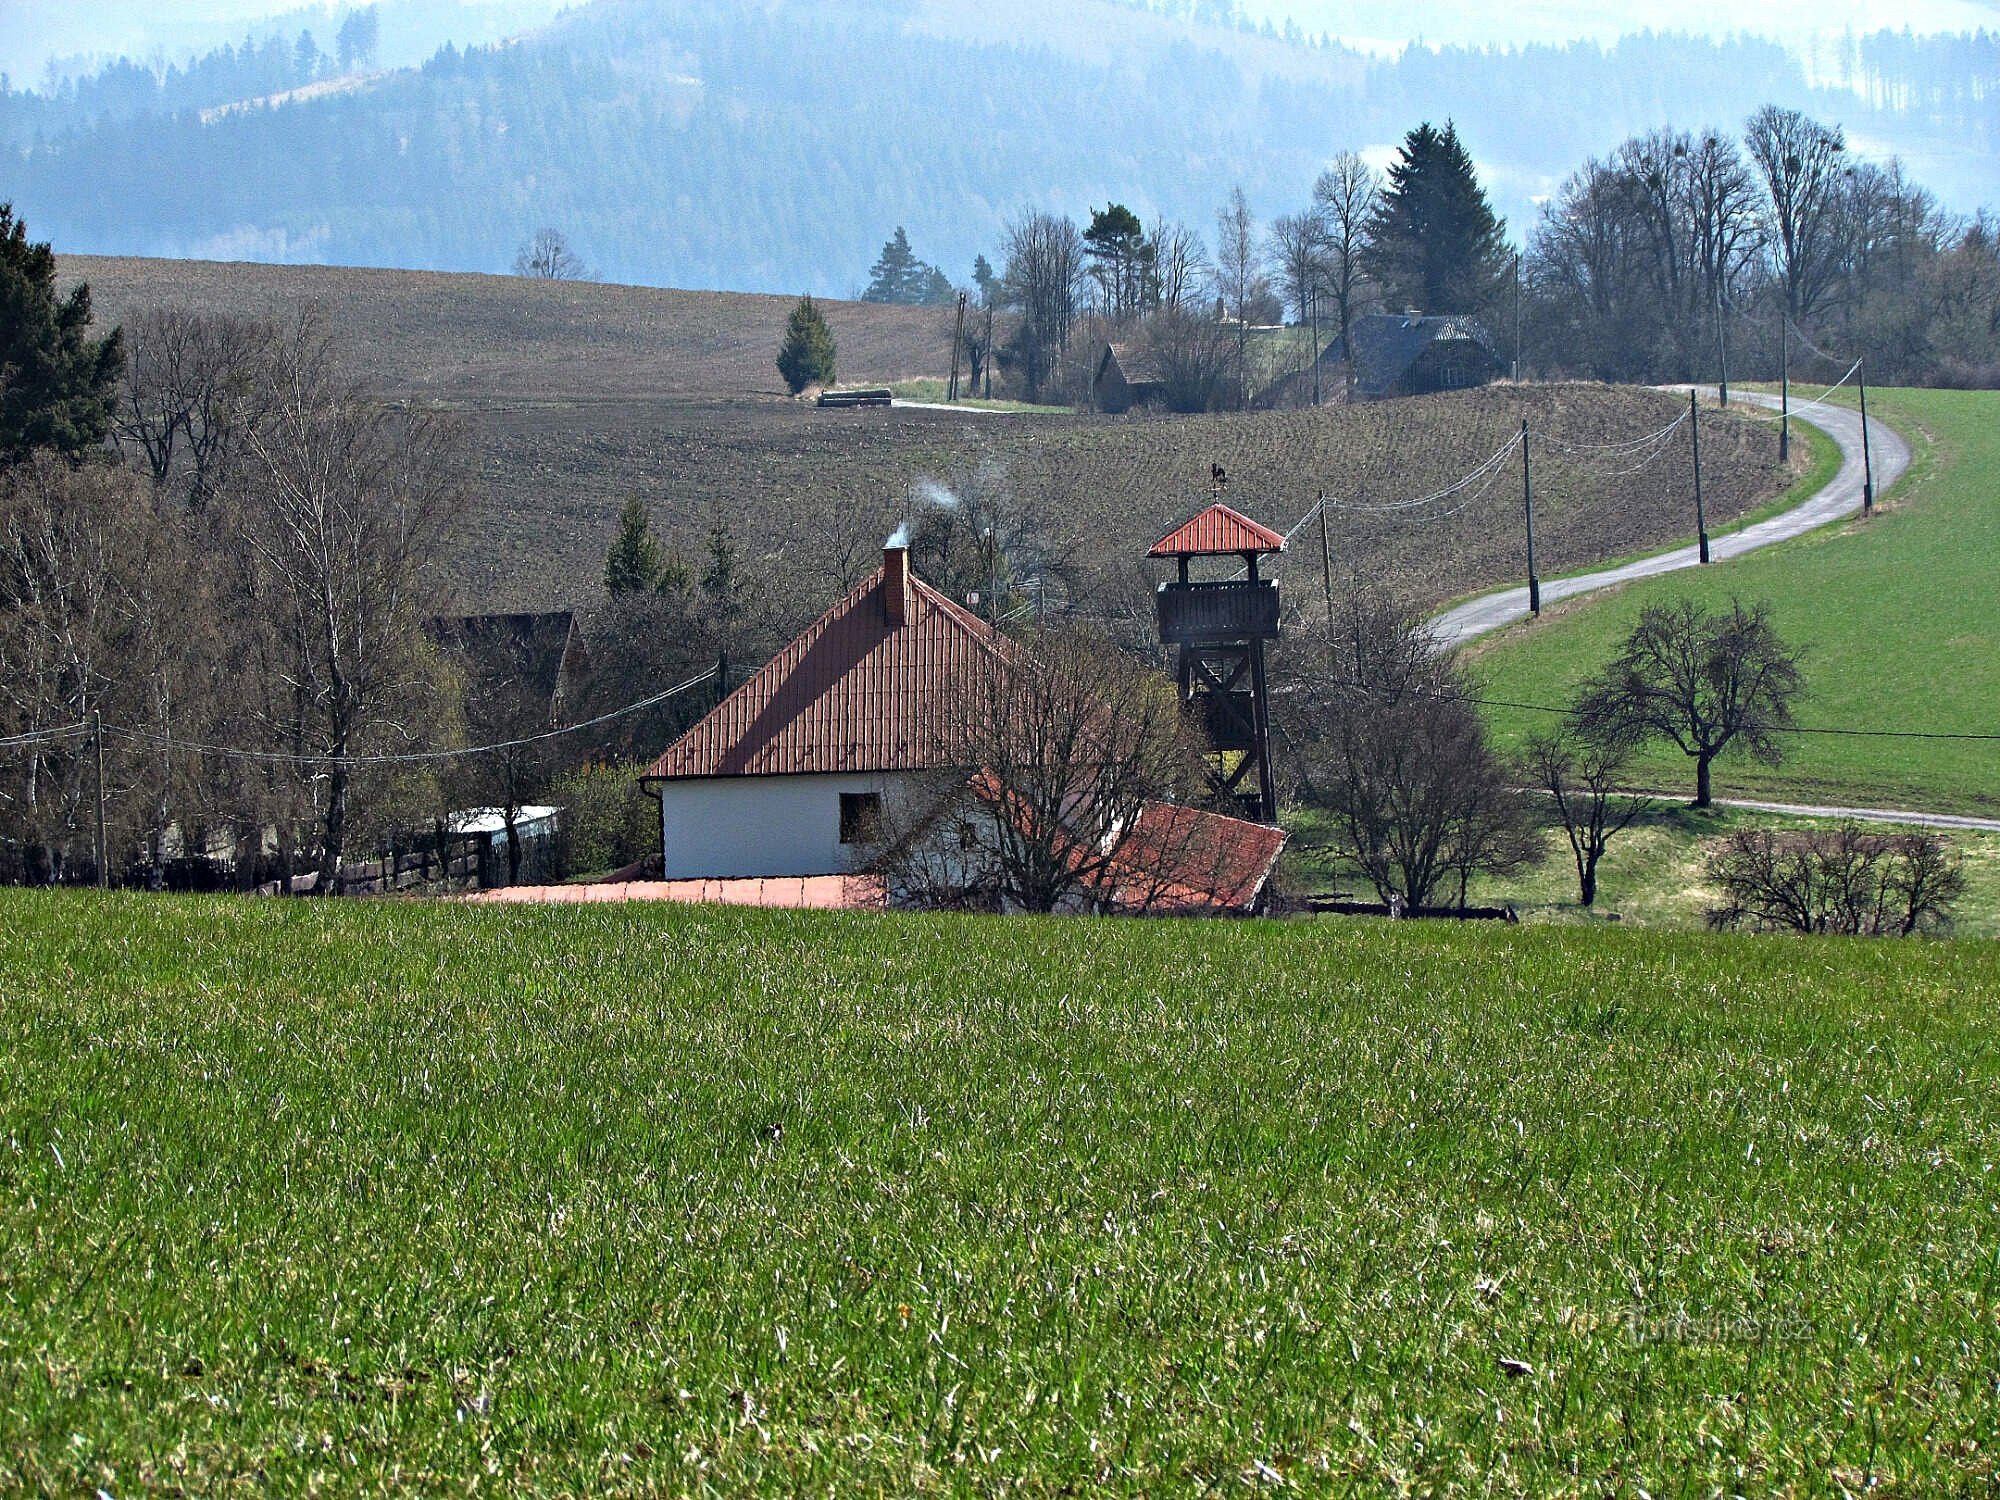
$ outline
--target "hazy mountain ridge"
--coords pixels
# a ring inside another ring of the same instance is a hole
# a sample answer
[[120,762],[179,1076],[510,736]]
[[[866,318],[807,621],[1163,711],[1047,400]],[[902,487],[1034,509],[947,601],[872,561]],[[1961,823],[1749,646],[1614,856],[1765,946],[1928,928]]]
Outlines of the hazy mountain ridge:
[[904,223],[919,254],[964,279],[975,251],[992,253],[1006,218],[1028,203],[1076,211],[1113,199],[1208,230],[1214,208],[1239,179],[1261,213],[1296,206],[1325,158],[1342,147],[1383,147],[1420,118],[1455,117],[1518,236],[1539,197],[1591,152],[1654,124],[1730,126],[1768,100],[1844,122],[1860,144],[1904,152],[1916,174],[1961,209],[2000,196],[1990,155],[2000,140],[2000,45],[1993,37],[1857,39],[1851,86],[1814,87],[1797,58],[1777,43],[1645,35],[1616,44],[1488,50],[1414,48],[1390,59],[1173,19],[1103,0],[1032,0],[1051,28],[1031,42],[998,40],[996,24],[938,0],[902,0],[865,11],[743,0],[695,0],[679,5],[593,3],[512,44],[440,52],[421,68],[389,71],[354,89],[209,117],[216,104],[282,93],[281,69],[179,74],[148,103],[138,68],[61,96],[0,95],[0,138],[21,153],[11,192],[35,231],[65,250],[501,270],[534,225],[559,225],[600,274],[635,282],[852,293],[889,229]]

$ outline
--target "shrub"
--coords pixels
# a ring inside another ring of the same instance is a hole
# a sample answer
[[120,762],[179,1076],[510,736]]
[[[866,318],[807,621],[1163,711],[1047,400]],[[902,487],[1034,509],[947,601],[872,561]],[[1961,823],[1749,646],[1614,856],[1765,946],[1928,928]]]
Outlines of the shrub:
[[561,867],[572,874],[618,870],[660,850],[656,804],[638,788],[639,767],[629,763],[597,763],[563,774],[552,787],[551,800],[564,808],[561,830]]
[[1708,862],[1707,877],[1721,887],[1726,901],[1708,913],[1709,926],[1719,930],[1741,928],[1859,936],[1906,936],[1949,926],[1953,906],[1966,889],[1962,865],[1937,836],[1927,832],[1893,835],[1870,833],[1851,820],[1834,829],[1782,834],[1766,829],[1739,829]]

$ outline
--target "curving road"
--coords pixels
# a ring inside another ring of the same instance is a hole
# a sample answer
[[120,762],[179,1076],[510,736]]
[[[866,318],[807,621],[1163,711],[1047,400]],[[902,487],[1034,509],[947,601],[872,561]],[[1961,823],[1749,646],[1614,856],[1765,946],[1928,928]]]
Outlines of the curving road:
[[[1862,505],[1864,470],[1859,413],[1837,406],[1815,406],[1808,417],[1795,406],[1792,420],[1807,421],[1833,439],[1841,452],[1841,467],[1825,487],[1800,505],[1743,529],[1711,539],[1710,556],[1715,563],[1789,539],[1858,512]],[[1529,616],[1526,584],[1474,598],[1433,618],[1430,626],[1446,650]],[[1650,557],[1589,573],[1541,582],[1544,605],[1599,589],[1700,565],[1698,545],[1690,544]],[[1867,426],[1877,498],[1905,472],[1912,456],[1905,439],[1872,415]],[[1776,410],[1780,405],[1778,397],[1739,391],[1731,399]]]

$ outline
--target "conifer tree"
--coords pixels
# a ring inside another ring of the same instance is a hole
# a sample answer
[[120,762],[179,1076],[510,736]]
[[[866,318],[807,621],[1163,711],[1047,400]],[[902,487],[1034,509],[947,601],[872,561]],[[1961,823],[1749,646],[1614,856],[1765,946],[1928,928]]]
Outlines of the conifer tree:
[[953,291],[949,280],[939,268],[917,258],[911,248],[904,227],[898,226],[871,269],[869,284],[862,294],[861,301],[905,305],[940,305],[953,299]]
[[1467,152],[1449,121],[1441,132],[1426,121],[1408,133],[1397,160],[1388,169],[1388,184],[1370,221],[1367,266],[1392,308],[1413,307],[1427,314],[1474,312],[1492,301],[1508,263],[1503,224],[1492,211]]
[[835,377],[835,342],[822,314],[809,294],[801,297],[789,316],[784,339],[777,357],[777,366],[790,391],[796,395],[811,384],[831,385]]
[[93,312],[88,286],[80,283],[65,299],[57,297],[55,257],[48,243],[29,243],[24,222],[15,217],[11,204],[0,203],[0,469],[22,461],[35,448],[50,448],[76,459],[96,448],[107,436],[124,360],[122,337],[118,329],[96,341],[88,337]]
[[604,577],[606,592],[614,596],[647,591],[657,586],[663,569],[661,551],[652,533],[646,507],[638,495],[627,499],[620,515],[618,534],[607,556]]

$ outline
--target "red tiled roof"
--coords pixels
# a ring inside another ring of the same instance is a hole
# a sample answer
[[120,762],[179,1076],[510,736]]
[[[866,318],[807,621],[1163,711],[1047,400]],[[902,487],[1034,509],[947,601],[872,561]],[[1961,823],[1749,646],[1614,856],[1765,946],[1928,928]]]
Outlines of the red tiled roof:
[[1226,505],[1214,503],[1154,544],[1148,553],[1148,557],[1161,557],[1279,552],[1285,548],[1285,540],[1282,535],[1249,519]]
[[1288,837],[1283,829],[1176,804],[1148,801],[1113,857],[1113,904],[1141,914],[1183,914],[1250,911],[1264,888]]
[[745,775],[921,770],[940,767],[937,727],[946,695],[963,674],[990,661],[1005,644],[984,622],[911,574],[905,625],[890,626],[885,608],[883,571],[879,571],[840,601],[663,753],[644,773],[647,779]]

